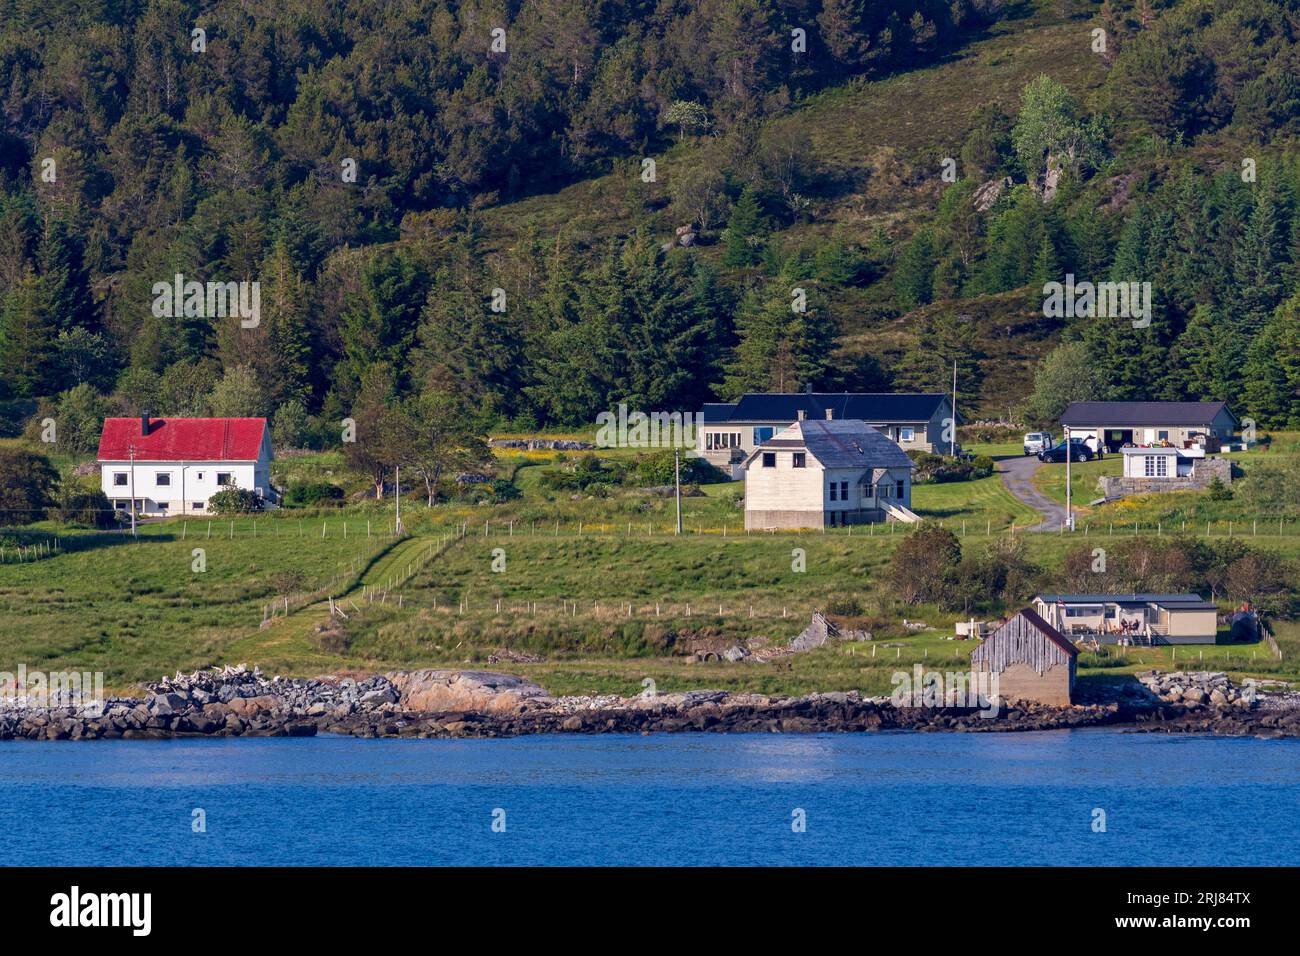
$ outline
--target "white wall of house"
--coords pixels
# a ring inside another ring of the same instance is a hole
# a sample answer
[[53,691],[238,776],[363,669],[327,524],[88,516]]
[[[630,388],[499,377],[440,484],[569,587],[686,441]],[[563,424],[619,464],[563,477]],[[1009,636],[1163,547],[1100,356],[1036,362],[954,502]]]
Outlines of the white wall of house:
[[[205,514],[208,499],[222,488],[222,478],[239,488],[257,491],[268,498],[271,493],[269,462],[153,462],[136,460],[133,467],[130,461],[101,463],[102,490],[116,509],[129,512],[134,496],[137,514],[156,515]],[[132,471],[134,471],[134,495],[132,489]]]
[[[782,449],[763,453],[751,463],[746,475],[745,511],[747,527],[818,527],[874,520],[862,512],[875,512],[886,500],[910,509],[911,481],[910,468],[889,469],[879,482],[868,487],[861,481],[864,468],[824,468],[811,453]],[[802,456],[803,464],[799,466],[797,456]]]

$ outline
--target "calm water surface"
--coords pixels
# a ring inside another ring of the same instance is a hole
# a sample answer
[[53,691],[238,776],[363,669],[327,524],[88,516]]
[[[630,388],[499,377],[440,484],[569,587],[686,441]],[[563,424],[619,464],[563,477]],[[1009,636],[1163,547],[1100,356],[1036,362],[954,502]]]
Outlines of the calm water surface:
[[[311,739],[214,739],[155,742],[0,743],[0,830],[9,836],[12,861],[48,865],[281,864],[796,864],[903,865],[1078,864],[1240,865],[1300,863],[1300,741],[1125,734],[1101,729],[1024,734],[958,734],[554,736],[482,741]],[[206,811],[206,833],[191,832],[194,809]],[[1094,808],[1105,810],[1106,833],[1093,833]],[[795,810],[805,811],[806,831],[792,831]],[[496,810],[504,810],[505,833],[491,829]]]

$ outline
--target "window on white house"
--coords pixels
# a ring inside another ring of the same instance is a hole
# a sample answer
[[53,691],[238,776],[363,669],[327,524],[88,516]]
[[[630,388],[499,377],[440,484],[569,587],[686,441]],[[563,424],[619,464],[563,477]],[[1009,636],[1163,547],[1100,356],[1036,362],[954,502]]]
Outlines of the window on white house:
[[767,452],[769,453],[763,453],[762,458],[762,467],[767,468],[774,468],[776,465],[776,457],[775,453]]
[[205,507],[203,502],[192,502],[192,510],[201,510]]
[[113,474],[113,485],[116,487],[124,487],[128,485],[128,474],[124,472],[117,472]]
[[1065,611],[1065,617],[1086,617],[1099,616],[1103,614],[1103,608],[1092,606],[1066,606]]
[[1151,456],[1144,456],[1144,476],[1149,477],[1163,477],[1167,476],[1167,456],[1161,455],[1155,455]]
[[233,478],[231,473],[226,473],[218,472],[216,475],[217,485],[222,486],[233,484]]
[[113,502],[113,506],[115,510],[125,510],[128,506],[128,502],[126,501],[115,499]]
[[915,436],[915,430],[911,427],[901,427],[899,430],[899,440],[909,442],[913,441]]
[[842,501],[847,502],[849,499],[849,495],[848,491],[849,485],[848,481],[840,482],[840,497]]
[[774,427],[754,427],[753,434],[754,444],[758,445],[772,438],[775,430]]
[[156,476],[156,484],[159,486],[171,486],[171,473],[158,473]]
[[793,453],[792,467],[797,468],[806,468],[806,453],[798,452]]
[[837,494],[838,488],[837,483],[831,482],[829,486],[829,501],[837,501]]
[[1161,430],[1157,432],[1157,439],[1163,441],[1169,439],[1169,430]]
[[157,505],[158,510],[165,513],[168,509],[168,502],[158,502]]
[[204,476],[204,472],[200,472],[195,473],[197,474],[197,479],[199,480],[203,480]]

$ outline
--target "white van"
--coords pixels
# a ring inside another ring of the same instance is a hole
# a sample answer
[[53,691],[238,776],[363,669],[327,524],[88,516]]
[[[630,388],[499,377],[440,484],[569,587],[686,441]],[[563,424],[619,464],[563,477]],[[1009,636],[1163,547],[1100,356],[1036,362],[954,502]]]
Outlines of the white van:
[[1024,435],[1023,443],[1024,453],[1026,456],[1036,454],[1044,450],[1053,446],[1054,442],[1052,435],[1048,432],[1031,432]]

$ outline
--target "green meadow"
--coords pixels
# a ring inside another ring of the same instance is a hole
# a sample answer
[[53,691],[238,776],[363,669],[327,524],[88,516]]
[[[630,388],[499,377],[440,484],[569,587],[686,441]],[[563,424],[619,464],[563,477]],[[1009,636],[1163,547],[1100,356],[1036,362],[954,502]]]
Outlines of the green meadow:
[[[744,532],[740,484],[707,484],[683,497],[683,535],[676,536],[673,498],[622,486],[595,495],[553,490],[543,479],[547,472],[594,453],[501,452],[496,470],[519,490],[514,499],[492,504],[472,493],[431,508],[408,486],[402,503],[403,535],[396,535],[394,501],[352,500],[338,508],[208,520],[196,518],[141,524],[138,536],[41,524],[3,534],[7,558],[0,565],[0,667],[102,670],[115,688],[167,673],[224,663],[255,662],[269,671],[302,675],[424,666],[490,666],[530,675],[555,692],[635,692],[647,676],[661,688],[718,687],[774,692],[856,689],[883,693],[899,666],[962,666],[971,644],[948,639],[960,614],[901,603],[888,579],[889,561],[907,528],[894,524],[779,535]],[[1251,525],[1245,479],[1259,462],[1289,460],[1297,445],[1290,436],[1240,458],[1243,480],[1229,501],[1209,501],[1202,492],[1150,496],[1084,512],[1075,534],[1017,534],[1048,588],[1070,549],[1118,538],[1179,532],[1184,514],[1188,533],[1235,536],[1300,560],[1300,537],[1294,517]],[[1080,660],[1084,677],[1101,681],[1149,667],[1203,666],[1297,679],[1300,627],[1275,621],[1282,661],[1260,645],[1087,651]],[[916,486],[914,510],[958,534],[964,554],[974,554],[1037,518],[993,477],[970,482]],[[699,641],[782,644],[802,630],[814,610],[824,610],[844,626],[871,631],[874,642],[841,644],[765,663],[687,663],[685,652]],[[333,479],[353,495],[365,490],[332,453],[288,457],[275,464],[277,485]],[[1063,495],[1063,467],[1048,465],[1036,477],[1045,493]],[[48,542],[54,553],[39,560],[15,562],[13,546]],[[1119,464],[1109,458],[1077,469],[1082,475]],[[934,628],[919,632],[903,626],[905,618]],[[535,664],[512,661],[512,654],[541,657]]]

